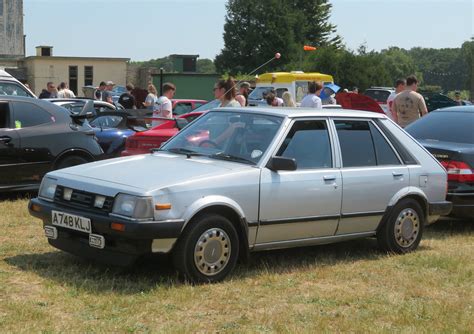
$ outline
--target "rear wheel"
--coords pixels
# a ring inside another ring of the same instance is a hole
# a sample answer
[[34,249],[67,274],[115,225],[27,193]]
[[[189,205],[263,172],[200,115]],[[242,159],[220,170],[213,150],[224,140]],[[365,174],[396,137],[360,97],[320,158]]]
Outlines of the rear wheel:
[[377,234],[378,242],[381,248],[388,252],[401,253],[411,252],[417,248],[421,240],[424,224],[424,218],[423,211],[420,205],[416,200],[409,198],[403,199],[394,206],[388,218]]
[[82,157],[78,156],[69,156],[60,160],[58,164],[56,165],[56,169],[60,169],[74,166],[86,163],[90,162],[89,161]]
[[238,234],[232,223],[225,217],[215,214],[205,214],[200,217],[189,226],[183,233],[179,240],[173,253],[173,262],[175,267],[184,278],[194,283],[211,283],[223,280],[235,267],[237,262],[239,250]]

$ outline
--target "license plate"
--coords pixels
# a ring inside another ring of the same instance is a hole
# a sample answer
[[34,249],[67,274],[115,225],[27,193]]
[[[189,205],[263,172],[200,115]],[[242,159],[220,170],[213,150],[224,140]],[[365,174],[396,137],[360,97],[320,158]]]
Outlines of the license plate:
[[91,234],[91,223],[90,219],[83,217],[63,212],[56,211],[52,210],[52,223],[53,225],[70,229],[87,233]]
[[89,237],[89,245],[96,248],[103,249],[105,246],[105,239],[103,236],[95,234],[90,234]]
[[56,227],[47,225],[45,227],[44,225],[44,230],[45,236],[49,239],[57,239],[58,235]]

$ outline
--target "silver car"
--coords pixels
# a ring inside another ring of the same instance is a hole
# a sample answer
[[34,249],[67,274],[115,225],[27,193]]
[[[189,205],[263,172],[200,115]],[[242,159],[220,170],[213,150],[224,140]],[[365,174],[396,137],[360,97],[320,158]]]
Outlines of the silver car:
[[224,279],[234,268],[238,259],[246,259],[252,251],[323,244],[358,238],[376,236],[381,247],[389,252],[406,253],[416,249],[421,239],[424,226],[450,211],[451,203],[445,201],[447,178],[446,171],[437,160],[402,129],[381,114],[347,110],[322,110],[271,108],[222,108],[206,113],[181,131],[161,148],[149,154],[102,161],[50,172],[43,179],[38,198],[31,199],[29,206],[31,214],[43,220],[45,234],[52,246],[79,256],[97,259],[116,264],[130,264],[139,256],[149,253],[171,253],[176,268],[187,279],[194,282],[214,282]]

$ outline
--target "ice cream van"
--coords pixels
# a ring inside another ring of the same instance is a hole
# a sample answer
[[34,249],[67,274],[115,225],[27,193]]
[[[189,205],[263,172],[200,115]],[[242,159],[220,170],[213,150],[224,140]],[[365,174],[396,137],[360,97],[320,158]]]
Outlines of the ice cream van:
[[292,95],[298,105],[306,94],[307,94],[308,82],[316,81],[320,81],[325,84],[334,83],[333,78],[331,75],[313,72],[307,73],[300,71],[293,71],[291,72],[283,72],[265,73],[259,76],[256,81],[256,86],[249,96],[249,105],[254,106],[265,104],[264,97],[270,90],[274,90],[277,96],[280,98],[285,91],[289,91]]

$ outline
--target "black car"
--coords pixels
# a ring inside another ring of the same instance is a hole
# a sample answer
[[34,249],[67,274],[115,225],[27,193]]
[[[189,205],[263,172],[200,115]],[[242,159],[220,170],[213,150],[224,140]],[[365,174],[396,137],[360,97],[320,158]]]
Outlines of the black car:
[[24,97],[0,96],[0,192],[12,190],[28,190],[38,188],[43,175],[49,171],[93,161],[102,157],[103,152],[97,141],[94,131],[85,120],[86,116],[81,114],[72,117],[60,107],[46,101]]
[[438,109],[449,107],[458,106],[457,102],[447,96],[440,93],[432,92],[426,92],[420,91],[420,94],[424,97],[428,112]]
[[440,109],[431,112],[404,129],[416,139],[436,157],[446,169],[448,173],[448,195],[447,200],[453,202],[453,209],[450,215],[467,218],[474,218],[474,213],[474,106],[460,106]]

